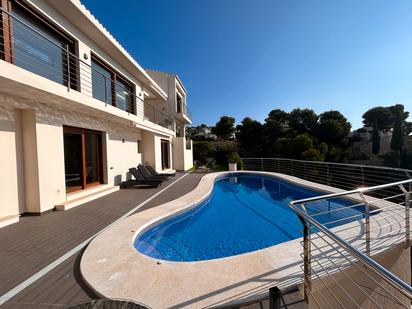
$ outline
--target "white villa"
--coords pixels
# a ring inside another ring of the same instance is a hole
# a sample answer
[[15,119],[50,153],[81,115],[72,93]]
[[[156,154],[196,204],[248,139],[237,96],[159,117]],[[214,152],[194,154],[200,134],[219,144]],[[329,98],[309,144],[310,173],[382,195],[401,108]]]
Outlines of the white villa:
[[78,0],[63,1],[47,0],[1,0],[0,47],[0,192],[1,197],[0,226],[16,222],[21,214],[41,214],[54,209],[65,210],[118,189],[118,185],[130,177],[128,169],[141,163],[150,165],[158,171],[186,170],[192,167],[192,143],[185,138],[186,125],[191,124],[191,116],[186,104],[186,89],[177,75],[143,69],[130,55]]

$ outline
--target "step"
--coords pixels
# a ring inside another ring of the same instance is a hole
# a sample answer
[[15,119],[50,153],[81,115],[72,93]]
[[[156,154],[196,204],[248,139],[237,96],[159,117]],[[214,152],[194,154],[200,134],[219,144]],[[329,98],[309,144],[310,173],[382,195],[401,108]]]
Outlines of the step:
[[10,216],[0,217],[0,228],[16,223],[19,221],[19,215],[12,215]]
[[55,210],[60,211],[65,211],[93,200],[104,196],[119,190],[119,186],[104,185],[100,185],[95,187],[77,192],[71,193],[67,195],[66,201],[55,205]]

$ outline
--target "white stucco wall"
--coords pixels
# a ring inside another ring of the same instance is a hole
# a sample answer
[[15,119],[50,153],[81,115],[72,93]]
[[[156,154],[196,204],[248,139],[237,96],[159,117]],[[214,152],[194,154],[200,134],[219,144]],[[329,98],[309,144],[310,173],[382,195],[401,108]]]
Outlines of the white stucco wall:
[[106,134],[107,152],[108,183],[112,185],[119,185],[121,182],[126,180],[128,175],[128,169],[136,166],[141,163],[141,157],[138,153],[137,141],[142,137],[139,132],[124,132],[123,134],[118,132],[110,132]]
[[152,132],[144,131],[142,134],[142,140],[141,144],[142,148],[141,150],[142,154],[142,160],[145,165],[149,165],[155,168],[155,164],[156,158],[155,160],[154,143],[154,135]]
[[37,118],[36,129],[38,164],[39,185],[40,195],[40,207],[39,211],[42,212],[53,208],[57,202],[65,200],[65,172],[64,157],[63,134],[63,128],[61,124],[53,124],[55,125],[40,123],[39,123]]
[[192,142],[191,143],[191,149],[186,149],[186,138],[184,137],[176,137],[178,138],[173,138],[173,168],[177,170],[187,170],[193,167]]
[[22,187],[24,183],[24,179],[21,178],[21,142],[20,117],[19,113],[11,109],[0,108],[0,171],[1,169],[0,178],[0,219],[6,216],[17,215],[24,204],[24,191]]
[[20,98],[0,95],[0,141],[2,146],[0,152],[0,164],[4,171],[0,177],[2,199],[5,201],[0,208],[0,217],[27,212],[42,212],[53,209],[55,205],[66,200],[63,127],[65,125],[101,131],[103,141],[103,170],[105,182],[112,185],[118,185],[127,178],[129,168],[141,163],[141,157],[138,153],[137,141],[142,138],[141,131],[127,122],[121,123],[84,114],[53,108],[49,105],[25,100]]
[[[143,160],[144,164],[147,164],[151,166],[158,172],[162,172],[162,165],[161,144],[161,140],[166,140],[171,141],[171,138],[164,136],[154,134],[150,132],[144,131],[142,137],[143,135],[142,144],[142,152]],[[173,168],[173,158],[172,147],[171,142],[169,148],[169,153],[170,167]]]

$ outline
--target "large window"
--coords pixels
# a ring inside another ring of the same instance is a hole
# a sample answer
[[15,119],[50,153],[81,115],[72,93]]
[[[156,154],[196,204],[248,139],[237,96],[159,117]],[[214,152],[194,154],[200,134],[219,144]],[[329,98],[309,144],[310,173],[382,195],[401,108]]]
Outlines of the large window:
[[99,63],[92,58],[92,89],[93,97],[99,100],[107,103],[112,104],[112,72],[108,70]]
[[43,18],[29,7],[18,1],[10,1],[7,6],[10,15],[3,13],[2,17],[3,47],[4,55],[3,59],[11,62],[20,67],[42,76],[63,85],[70,85],[71,88],[78,89],[77,76],[77,59],[71,55],[75,50],[75,41],[72,39]]
[[117,107],[130,113],[135,114],[134,86],[124,78],[101,60],[94,55],[92,55],[92,89],[93,97],[99,100]]

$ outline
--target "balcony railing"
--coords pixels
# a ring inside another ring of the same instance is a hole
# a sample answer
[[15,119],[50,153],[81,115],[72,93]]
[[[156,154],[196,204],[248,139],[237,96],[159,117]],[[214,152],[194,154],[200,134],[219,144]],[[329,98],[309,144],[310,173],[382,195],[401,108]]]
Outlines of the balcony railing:
[[[305,298],[310,307],[332,308],[409,308],[412,300],[412,287],[405,280],[409,281],[410,267],[409,255],[411,226],[410,221],[410,213],[412,186],[412,179],[398,182],[315,197],[290,202],[290,206],[298,216],[303,226],[302,256],[303,262],[302,266]],[[385,267],[391,267],[395,259],[387,256],[388,252],[395,247],[399,248],[401,255],[396,256],[399,269],[396,275]],[[349,204],[341,207],[331,207],[329,202],[337,199],[343,199]],[[316,208],[316,212],[311,211]]]
[[187,106],[183,101],[178,101],[177,104],[177,113],[180,113],[184,115],[191,120],[192,120],[192,116],[191,112]]
[[[74,53],[70,52],[68,46],[63,46],[46,33],[42,33],[28,24],[20,18],[0,8],[0,15],[4,19],[0,24],[0,59],[5,60],[34,73],[67,87],[69,91],[74,90],[120,109],[143,120],[147,120],[169,129],[173,130],[173,119],[149,104],[144,104],[143,99],[135,95],[134,91],[126,88],[121,84],[106,76],[78,57]],[[3,28],[8,22],[12,27]]]
[[356,188],[363,187],[374,186],[403,180],[412,178],[412,170],[384,167],[349,164],[325,162],[307,161],[282,158],[242,158],[242,165],[245,170],[266,171],[286,174],[307,180],[347,190],[351,190]]
[[160,111],[147,102],[144,102],[144,120],[148,120],[151,122],[159,125],[170,130],[174,130],[174,123],[173,119],[164,113]]

